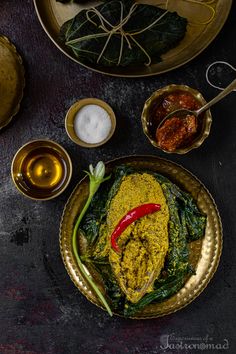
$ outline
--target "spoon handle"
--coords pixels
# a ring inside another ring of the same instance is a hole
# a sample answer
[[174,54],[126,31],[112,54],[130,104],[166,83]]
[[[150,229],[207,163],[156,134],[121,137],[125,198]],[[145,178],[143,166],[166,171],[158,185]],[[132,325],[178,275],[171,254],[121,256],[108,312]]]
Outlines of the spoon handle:
[[214,98],[205,105],[200,108],[200,109],[196,111],[197,115],[199,115],[208,109],[213,105],[222,99],[230,93],[235,89],[236,89],[236,79],[235,79],[222,91]]

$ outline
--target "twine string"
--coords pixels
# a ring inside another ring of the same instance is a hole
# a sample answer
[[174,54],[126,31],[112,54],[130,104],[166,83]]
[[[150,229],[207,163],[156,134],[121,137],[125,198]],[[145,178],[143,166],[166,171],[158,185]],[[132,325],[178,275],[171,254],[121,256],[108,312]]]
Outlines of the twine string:
[[208,9],[211,13],[211,14],[207,20],[202,22],[193,22],[190,24],[195,25],[206,25],[210,23],[212,23],[211,22],[215,16],[216,12],[214,8],[214,7],[211,6],[212,2],[213,4],[215,0],[211,0],[204,2],[197,0],[184,0],[184,1],[195,4],[201,5]]
[[[86,14],[87,19],[95,25],[97,26],[97,22],[96,24],[90,17],[90,13],[95,14],[97,15],[100,21],[99,29],[100,27],[108,36],[108,37],[100,54],[97,60],[98,64],[105,51],[107,47],[112,36],[113,35],[117,33],[121,35],[120,51],[117,65],[119,65],[121,61],[123,51],[124,39],[125,38],[129,48],[132,49],[131,44],[126,33],[123,29],[123,27],[129,20],[133,12],[136,10],[137,4],[133,4],[128,14],[125,18],[123,18],[124,10],[124,6],[122,2],[120,2],[121,10],[120,21],[117,25],[113,26],[95,7],[92,8],[87,11]],[[110,28],[106,27],[107,24]]]

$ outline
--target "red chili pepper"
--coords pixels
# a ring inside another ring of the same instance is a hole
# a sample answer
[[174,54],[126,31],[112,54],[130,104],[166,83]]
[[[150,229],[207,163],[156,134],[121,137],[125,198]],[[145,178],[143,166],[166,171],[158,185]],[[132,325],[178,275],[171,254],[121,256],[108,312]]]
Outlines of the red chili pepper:
[[111,245],[113,249],[117,252],[121,252],[116,242],[119,237],[124,230],[132,223],[138,219],[148,214],[150,214],[160,210],[161,209],[161,205],[160,204],[148,203],[149,204],[144,204],[130,210],[119,222],[116,227],[111,236]]

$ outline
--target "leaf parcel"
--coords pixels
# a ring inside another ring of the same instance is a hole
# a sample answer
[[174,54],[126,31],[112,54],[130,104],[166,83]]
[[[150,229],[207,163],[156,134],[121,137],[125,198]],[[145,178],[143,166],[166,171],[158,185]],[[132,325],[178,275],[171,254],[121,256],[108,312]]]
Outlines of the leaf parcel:
[[139,4],[132,0],[107,0],[106,2],[98,6],[83,10],[77,14],[74,18],[66,22],[61,28],[60,36],[65,45],[71,49],[74,54],[81,62],[93,64],[99,66],[123,66],[144,64],[147,65],[161,61],[161,56],[172,48],[176,47],[183,38],[186,32],[187,20],[176,13],[165,10],[155,6]]

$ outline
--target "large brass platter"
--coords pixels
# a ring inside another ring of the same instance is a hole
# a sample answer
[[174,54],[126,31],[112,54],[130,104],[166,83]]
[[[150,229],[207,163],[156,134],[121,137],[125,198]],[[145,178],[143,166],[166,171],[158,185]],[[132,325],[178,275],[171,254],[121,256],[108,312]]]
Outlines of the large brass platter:
[[[44,29],[51,39],[62,52],[75,61],[88,68],[104,74],[123,77],[136,77],[156,75],[176,68],[191,60],[204,50],[212,41],[222,28],[228,16],[232,4],[232,0],[215,0],[211,5],[215,10],[215,16],[211,22],[205,25],[198,24],[206,22],[211,17],[211,13],[208,8],[193,2],[186,2],[186,0],[169,0],[169,4],[168,8],[172,11],[176,11],[182,16],[187,18],[189,22],[186,35],[182,42],[175,48],[171,50],[162,57],[163,61],[160,63],[154,64],[148,67],[144,66],[136,66],[123,68],[119,67],[110,68],[106,67],[87,65],[80,63],[79,59],[74,56],[66,46],[59,41],[59,31],[62,24],[69,19],[75,16],[84,6],[73,4],[62,4],[53,0],[34,0],[35,7],[40,21]],[[164,6],[167,0],[139,0],[136,2],[148,3],[148,4]],[[89,2],[89,7],[95,4]]]
[[24,73],[24,69],[22,59],[16,50],[15,46],[4,36],[0,34],[0,103],[0,129],[7,125],[11,120],[14,115],[19,111],[20,103],[23,95],[23,91],[25,84]]
[[[170,161],[156,157],[148,156],[131,157],[118,158],[106,164],[108,174],[117,165],[126,163],[138,169],[147,169],[158,172],[169,178],[181,188],[191,194],[197,202],[198,206],[202,212],[207,215],[207,223],[204,239],[190,243],[190,260],[196,270],[196,275],[191,276],[186,282],[185,286],[175,295],[163,302],[149,305],[134,318],[153,318],[166,315],[174,312],[184,307],[194,300],[204,289],[208,284],[216,270],[219,262],[222,248],[222,227],[220,217],[214,201],[210,194],[203,184],[192,174],[182,167]],[[90,301],[100,307],[102,307],[99,301],[87,284],[80,272],[73,257],[71,240],[73,227],[78,215],[82,208],[86,200],[88,193],[88,178],[86,177],[76,186],[65,207],[61,222],[60,235],[60,244],[61,254],[66,268],[69,275],[76,286]]]

